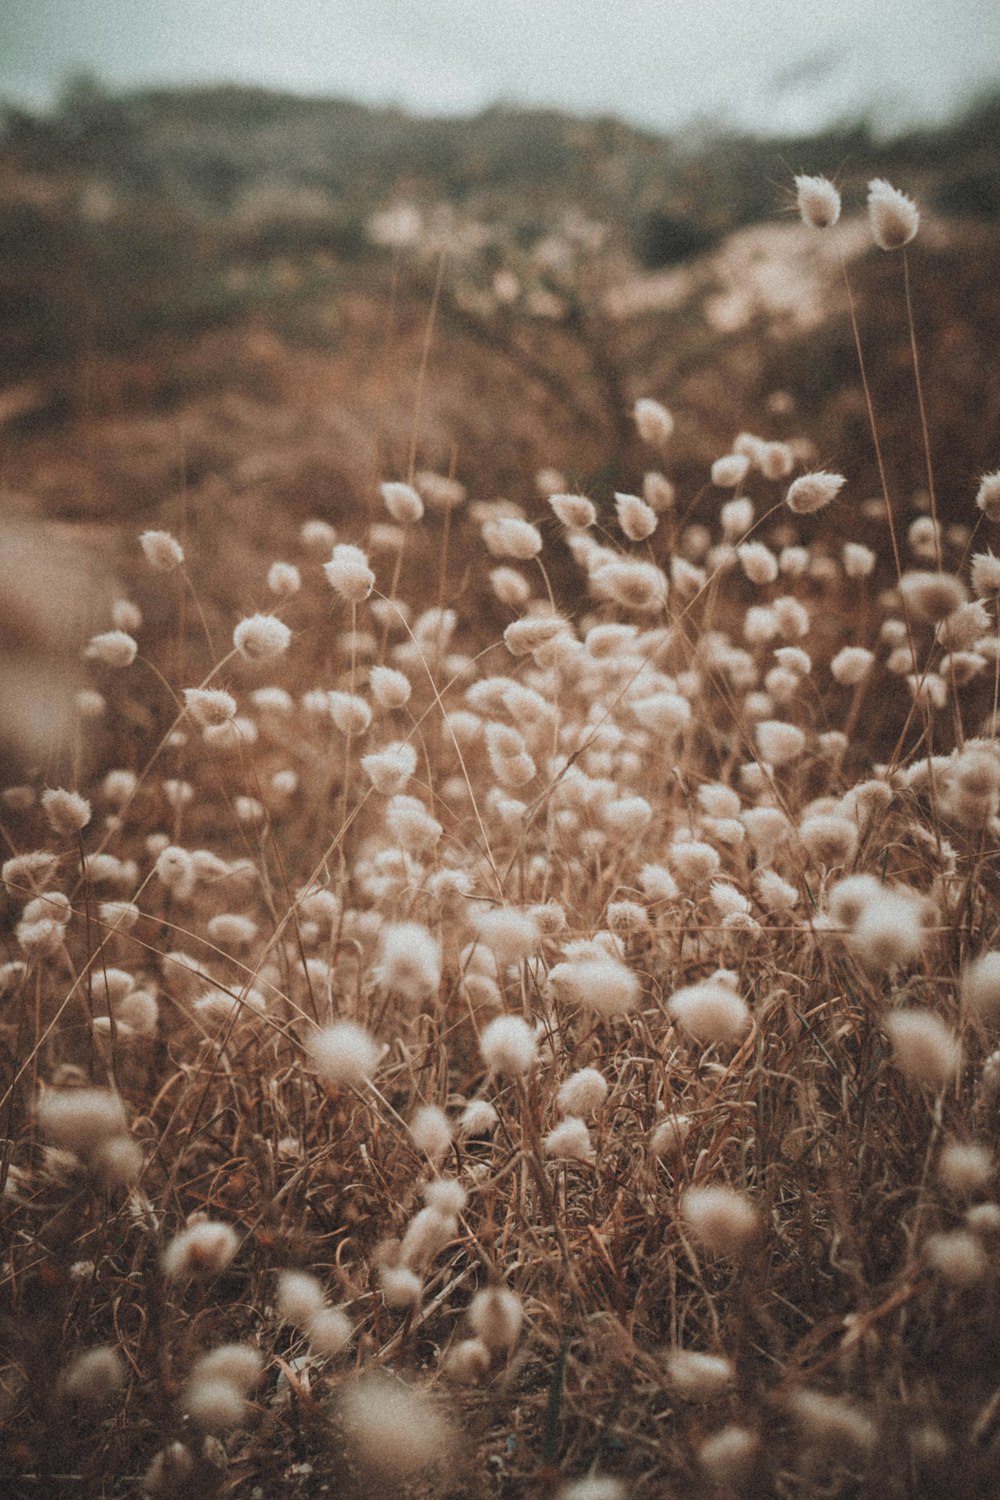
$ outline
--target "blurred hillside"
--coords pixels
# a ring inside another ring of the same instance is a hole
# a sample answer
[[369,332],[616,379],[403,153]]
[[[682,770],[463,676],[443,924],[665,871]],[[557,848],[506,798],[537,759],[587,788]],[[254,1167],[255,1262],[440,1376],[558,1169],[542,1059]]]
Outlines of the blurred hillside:
[[[1000,238],[1000,95],[983,101],[946,129],[878,141],[863,123],[802,140],[742,138],[704,130],[668,140],[611,120],[495,108],[468,120],[419,120],[400,112],[233,87],[113,95],[81,78],[46,117],[7,108],[0,137],[0,429],[5,430],[3,484],[63,517],[153,514],[185,483],[192,493],[270,494],[303,511],[370,494],[374,478],[419,463],[474,475],[483,491],[503,491],[541,462],[562,466],[571,481],[597,491],[638,463],[628,411],[637,394],[658,394],[680,410],[676,478],[702,484],[705,463],[754,422],[780,437],[808,429],[827,459],[865,430],[836,252],[795,221],[790,188],[795,171],[833,175],[857,213],[868,177],[885,175],[919,200],[925,219],[914,277],[936,443],[963,460],[941,490],[964,495],[972,474],[995,463],[1000,397],[991,367],[1000,316],[992,265]],[[890,423],[911,434],[914,413],[897,387],[910,359],[895,263],[871,250],[861,222],[843,225],[871,350],[873,386],[892,397]],[[901,458],[903,485],[922,482],[917,443]],[[418,378],[432,315],[426,379]]]

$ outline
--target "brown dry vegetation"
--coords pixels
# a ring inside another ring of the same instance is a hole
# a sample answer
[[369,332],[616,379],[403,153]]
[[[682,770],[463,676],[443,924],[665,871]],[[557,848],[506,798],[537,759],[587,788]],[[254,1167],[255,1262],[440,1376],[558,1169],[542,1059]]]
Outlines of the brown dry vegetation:
[[[4,1238],[0,1466],[13,1494],[140,1495],[165,1444],[183,1443],[186,1465],[157,1494],[546,1496],[590,1474],[577,1500],[684,1496],[990,1496],[1000,1483],[996,1031],[1000,981],[971,964],[998,948],[998,574],[984,563],[992,525],[974,505],[980,474],[997,466],[995,225],[930,221],[909,250],[940,526],[931,521],[901,265],[851,219],[829,232],[787,224],[751,231],[654,281],[620,254],[580,254],[558,319],[489,310],[412,247],[286,305],[121,354],[91,345],[40,381],[35,416],[12,414],[2,463],[10,513],[60,526],[96,563],[91,601],[76,611],[76,650],[115,623],[138,642],[129,666],[88,659],[85,696],[3,788],[4,857],[54,855],[6,865],[0,1060]],[[516,1295],[524,1322],[467,1384],[454,1379],[474,1293],[501,1284]],[[904,575],[941,571],[949,582],[899,586],[834,242],[848,254]],[[278,1275],[307,1270],[351,1323],[347,1347],[326,1356],[280,1302]],[[207,1417],[192,1366],[230,1342],[257,1351],[260,1377]],[[677,487],[647,540],[629,540],[611,500],[658,469]],[[436,1403],[416,1410],[398,1471],[384,1431],[368,1438],[351,1394],[367,1390],[383,1428],[407,1430],[375,1371]],[[379,1044],[353,1084],[318,1060],[316,1034],[351,1019]],[[254,664],[232,646],[234,626],[261,610],[289,626],[287,650]],[[784,504],[791,477],[822,469],[846,475],[844,491],[815,517]],[[352,604],[323,572],[335,540],[363,548],[375,576]],[[430,1181],[461,1184],[462,1208],[437,1215],[425,1255],[405,1239]],[[608,1093],[560,1135],[559,1087],[583,1067],[602,1074]],[[200,1216],[230,1227],[233,1242],[177,1274],[178,1236]],[[498,1015],[523,1018],[531,1062],[499,1069],[484,1031]],[[427,507],[419,522],[389,525],[379,483],[414,480]],[[676,432],[662,444],[641,440],[631,403],[652,394],[675,411]],[[182,695],[199,685],[231,692],[237,717],[207,731]],[[395,804],[363,756],[403,743],[414,753]],[[542,494],[563,489],[595,499],[593,530],[567,531]],[[90,802],[78,834],[40,801],[45,787],[74,788]],[[751,464],[737,490],[712,484],[709,468],[737,437]],[[158,572],[137,543],[150,528],[174,534],[185,560]],[[88,1087],[123,1117],[88,1142],[79,1132]],[[686,1193],[710,1185],[735,1191],[713,1228]],[[409,678],[408,702],[390,707],[373,669],[383,663]],[[856,686],[830,664],[846,645],[874,653]],[[555,617],[561,628],[523,652],[511,623]],[[424,1104],[447,1116],[448,1144],[408,1127]],[[276,559],[298,567],[302,586],[281,598],[266,581]],[[420,1283],[409,1306],[396,1305],[401,1265]],[[94,1347],[115,1352],[104,1372],[73,1363]],[[451,1439],[417,1450],[447,1415]],[[470,1101],[495,1112],[462,1128]]]

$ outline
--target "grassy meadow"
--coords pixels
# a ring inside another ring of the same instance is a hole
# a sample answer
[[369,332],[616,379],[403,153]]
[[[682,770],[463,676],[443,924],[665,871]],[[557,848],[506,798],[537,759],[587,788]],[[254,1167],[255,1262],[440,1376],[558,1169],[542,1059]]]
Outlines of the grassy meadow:
[[[862,131],[809,142],[667,145],[603,124],[526,117],[523,182],[490,116],[463,133],[337,117],[372,186],[323,176],[309,118],[232,98],[210,99],[114,101],[79,91],[54,122],[10,116],[2,150],[7,370],[0,392],[5,595],[0,1004],[0,1475],[10,1496],[450,1497],[454,1500],[717,1500],[721,1497],[987,1497],[1000,1492],[1000,869],[1000,430],[998,244],[988,107],[938,136],[877,144]],[[273,165],[291,142],[301,179]]]

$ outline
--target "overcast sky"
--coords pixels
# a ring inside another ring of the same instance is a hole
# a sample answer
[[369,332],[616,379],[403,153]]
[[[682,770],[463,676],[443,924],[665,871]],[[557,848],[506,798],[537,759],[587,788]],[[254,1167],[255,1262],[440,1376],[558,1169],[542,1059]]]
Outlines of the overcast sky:
[[919,116],[938,118],[970,91],[1000,80],[1000,2],[994,0],[566,0],[0,0],[0,94],[38,105],[51,99],[68,72],[87,68],[110,85],[235,80],[403,106],[425,113],[465,113],[497,100],[558,106],[578,113],[613,112],[657,128],[724,113],[741,124],[768,129],[807,129],[874,105],[888,124]]

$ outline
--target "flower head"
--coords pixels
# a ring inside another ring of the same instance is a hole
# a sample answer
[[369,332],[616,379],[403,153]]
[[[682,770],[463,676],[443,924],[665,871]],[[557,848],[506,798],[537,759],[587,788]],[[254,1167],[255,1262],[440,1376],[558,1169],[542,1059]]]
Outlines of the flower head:
[[873,238],[879,248],[888,251],[902,248],[914,238],[919,226],[919,212],[911,199],[884,180],[877,178],[869,183],[868,200],[869,214]]
[[841,200],[839,192],[827,178],[820,176],[797,175],[795,179],[798,209],[804,223],[812,227],[821,228],[831,227],[837,223],[841,210]]
[[236,649],[245,660],[254,663],[270,661],[283,654],[291,642],[290,628],[275,616],[256,614],[240,621],[235,628],[232,638]]

